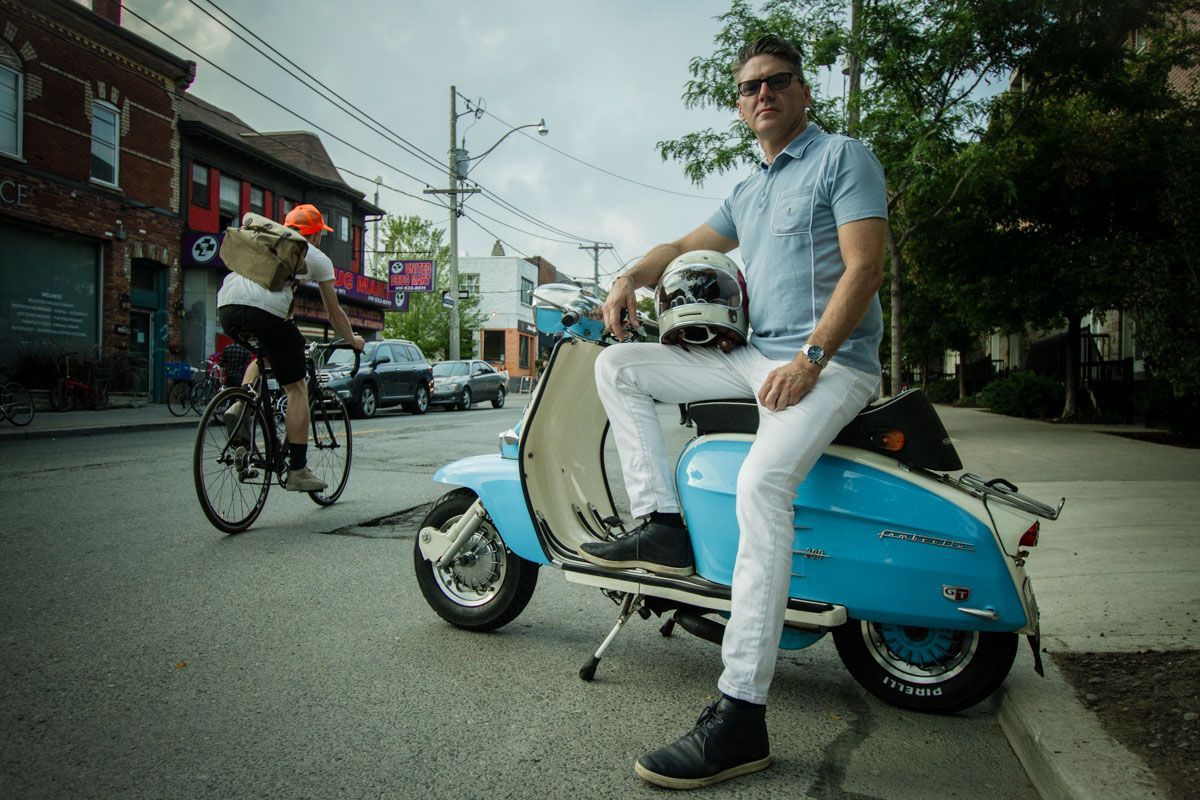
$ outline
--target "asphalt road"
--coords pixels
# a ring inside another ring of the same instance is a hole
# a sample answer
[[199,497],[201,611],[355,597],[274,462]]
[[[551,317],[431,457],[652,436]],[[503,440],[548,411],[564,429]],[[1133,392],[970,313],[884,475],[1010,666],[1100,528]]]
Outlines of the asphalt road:
[[[576,673],[615,621],[616,607],[599,593],[567,584],[557,572],[543,569],[533,600],[520,618],[496,634],[470,634],[448,627],[424,604],[412,573],[413,537],[425,507],[443,491],[429,479],[442,462],[494,449],[497,434],[519,418],[522,398],[512,397],[508,408],[408,415],[393,411],[357,424],[352,482],[337,505],[321,510],[306,497],[273,490],[262,518],[247,533],[227,537],[209,526],[196,503],[190,472],[191,433],[185,429],[0,444],[0,796],[7,798],[619,798],[658,795],[632,774],[633,759],[687,731],[712,691],[721,666],[717,648],[682,632],[663,640],[656,622],[632,621],[607,654],[592,685],[582,683]],[[988,705],[948,718],[915,715],[888,707],[861,690],[844,671],[829,640],[781,657],[768,717],[776,763],[771,770],[706,791],[709,797],[782,798],[1036,798]],[[663,407],[662,417],[676,440],[675,408]]]

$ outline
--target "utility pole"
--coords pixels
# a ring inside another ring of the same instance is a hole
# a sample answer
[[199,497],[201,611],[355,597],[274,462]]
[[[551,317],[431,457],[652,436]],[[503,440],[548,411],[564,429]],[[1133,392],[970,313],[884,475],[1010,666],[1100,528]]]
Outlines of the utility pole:
[[[383,221],[382,216],[376,220],[374,227],[373,240],[372,263],[374,266],[375,278],[380,276],[379,228]],[[374,201],[375,208],[379,208],[379,194],[382,181],[382,176],[376,176],[374,180],[375,184]]]
[[450,199],[449,236],[449,295],[451,299],[449,329],[448,360],[458,360],[460,351],[458,292],[458,226],[457,222],[459,214],[458,194],[478,193],[479,189],[459,188],[459,181],[463,176],[459,173],[460,155],[456,145],[456,123],[457,119],[456,104],[456,87],[452,85],[450,89],[450,147],[448,165],[449,186],[446,190],[424,189],[425,194],[448,194]]
[[862,9],[862,0],[851,0],[850,13],[850,34],[851,44],[848,54],[847,127],[847,134],[852,137],[857,136],[860,119],[860,92],[861,62],[859,54],[859,38]]
[[594,242],[590,245],[580,245],[578,249],[585,250],[591,250],[593,253],[593,262],[594,266],[593,273],[593,280],[597,293],[600,289],[599,282],[599,269],[598,265],[599,253],[602,250],[613,250],[612,244]]

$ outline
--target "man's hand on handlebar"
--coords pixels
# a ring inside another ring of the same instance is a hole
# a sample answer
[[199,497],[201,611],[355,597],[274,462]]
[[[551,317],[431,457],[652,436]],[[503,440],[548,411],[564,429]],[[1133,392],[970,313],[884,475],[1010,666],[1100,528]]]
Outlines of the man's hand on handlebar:
[[625,274],[617,278],[612,285],[602,310],[603,319],[606,330],[619,340],[627,339],[630,331],[637,327],[637,310],[636,289],[633,279]]
[[348,342],[353,350],[360,353],[365,349],[365,340],[359,335],[355,334]]

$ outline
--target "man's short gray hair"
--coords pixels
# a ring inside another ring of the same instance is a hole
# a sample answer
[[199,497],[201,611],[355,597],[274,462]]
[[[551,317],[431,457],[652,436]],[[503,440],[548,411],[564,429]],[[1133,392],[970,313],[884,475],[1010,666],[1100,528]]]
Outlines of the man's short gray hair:
[[801,55],[797,47],[790,42],[778,36],[771,34],[766,34],[743,46],[738,52],[732,69],[735,80],[742,67],[750,60],[759,55],[768,55],[780,58],[788,63],[792,71],[803,84],[804,78],[802,70]]

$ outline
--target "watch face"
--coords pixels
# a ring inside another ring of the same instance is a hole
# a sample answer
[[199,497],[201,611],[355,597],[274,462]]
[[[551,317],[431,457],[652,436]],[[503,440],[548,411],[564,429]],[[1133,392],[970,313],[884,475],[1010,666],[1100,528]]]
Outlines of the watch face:
[[817,345],[810,345],[805,349],[805,354],[810,361],[819,365],[823,365],[825,356],[823,348]]

